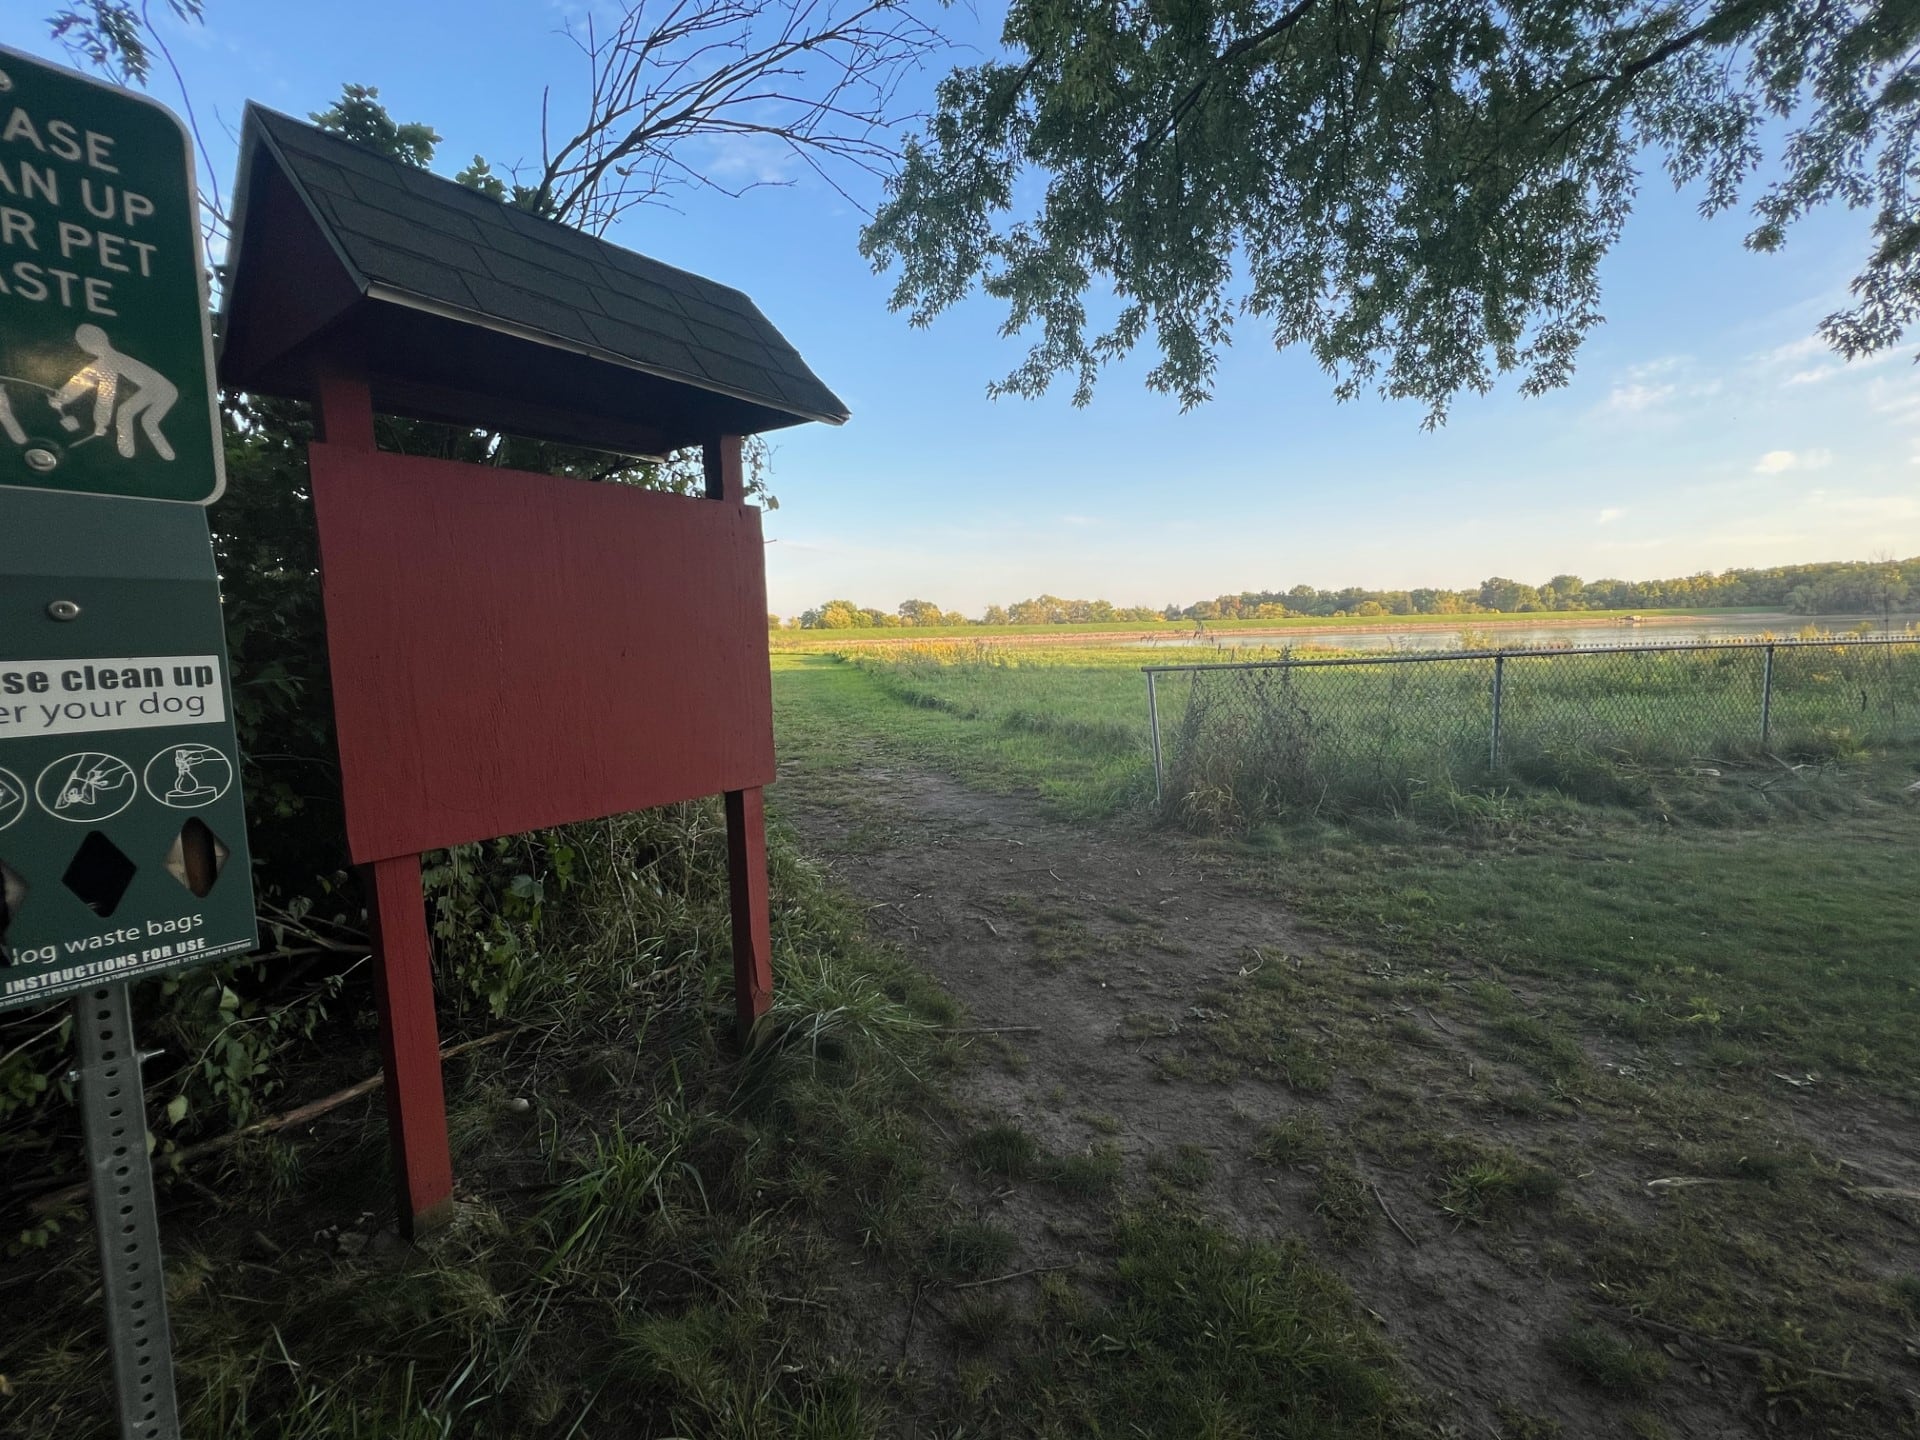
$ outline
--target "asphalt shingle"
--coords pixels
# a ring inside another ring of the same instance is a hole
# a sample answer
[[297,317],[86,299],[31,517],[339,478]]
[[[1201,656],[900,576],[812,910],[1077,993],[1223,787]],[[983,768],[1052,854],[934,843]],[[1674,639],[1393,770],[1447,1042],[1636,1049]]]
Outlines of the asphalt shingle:
[[746,294],[489,199],[455,182],[403,164],[284,116],[251,106],[248,114],[360,278],[531,331],[558,343],[612,355],[627,364],[694,387],[729,394],[796,417],[837,423],[847,418],[846,407],[811,371]]

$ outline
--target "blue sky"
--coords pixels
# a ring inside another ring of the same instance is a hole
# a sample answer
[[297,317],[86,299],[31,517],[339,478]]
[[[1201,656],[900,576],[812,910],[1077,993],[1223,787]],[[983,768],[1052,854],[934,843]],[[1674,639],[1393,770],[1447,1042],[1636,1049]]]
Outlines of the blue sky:
[[[1151,357],[1109,371],[1092,406],[987,398],[985,391],[1023,352],[997,335],[998,309],[974,300],[918,331],[885,307],[890,284],[857,255],[858,209],[808,177],[733,199],[710,193],[628,216],[609,238],[747,290],[854,412],[845,428],[810,426],[776,436],[774,486],[783,508],[768,517],[770,605],[785,615],[836,595],[889,608],[911,595],[965,611],[1042,592],[1156,604],[1293,584],[1464,587],[1495,573],[1536,581],[1558,572],[1635,578],[1792,561],[1920,553],[1920,378],[1907,351],[1845,368],[1814,337],[1818,319],[1841,303],[1864,240],[1859,216],[1829,214],[1798,230],[1780,255],[1747,255],[1738,215],[1707,222],[1657,174],[1647,176],[1636,218],[1605,269],[1605,324],[1586,345],[1574,384],[1544,399],[1462,398],[1443,431],[1422,432],[1418,407],[1365,399],[1340,406],[1308,358],[1279,352],[1251,325],[1222,361],[1214,402],[1186,414],[1141,383]],[[568,12],[551,4],[479,0],[457,5],[334,0],[323,8],[208,0],[205,26],[167,30],[225,190],[231,184],[238,116],[249,97],[299,116],[327,105],[345,81],[376,85],[397,119],[429,121],[445,138],[436,167],[449,174],[478,152],[500,165],[537,159],[541,88],[552,86],[556,129],[584,91],[585,67],[559,30]],[[51,57],[42,0],[0,0],[7,42]],[[990,45],[998,10],[944,12],[963,43]],[[761,153],[712,151],[705,161],[735,176],[778,163]],[[170,76],[158,73],[153,93],[178,106]]]

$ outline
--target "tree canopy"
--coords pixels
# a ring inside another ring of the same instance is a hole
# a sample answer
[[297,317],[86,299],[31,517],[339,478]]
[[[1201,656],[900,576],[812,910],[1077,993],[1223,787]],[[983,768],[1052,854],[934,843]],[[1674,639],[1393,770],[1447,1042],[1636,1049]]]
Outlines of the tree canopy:
[[1148,382],[1190,405],[1205,399],[1236,321],[1260,324],[1280,347],[1306,345],[1346,398],[1370,389],[1423,403],[1437,424],[1460,391],[1484,392],[1507,371],[1531,394],[1566,383],[1584,334],[1601,319],[1598,267],[1628,218],[1643,166],[1661,164],[1676,184],[1700,183],[1705,213],[1750,204],[1749,248],[1773,251],[1807,212],[1832,202],[1872,210],[1872,241],[1846,307],[1823,321],[1824,336],[1849,358],[1897,344],[1920,310],[1920,4],[1905,0],[1277,0],[1099,0],[1014,0],[1003,29],[1007,56],[953,70],[861,243],[877,268],[898,270],[892,303],[922,325],[978,288],[1006,305],[1005,333],[1030,340],[1025,358],[993,391],[1033,396],[1067,375],[1084,404],[1102,367],[1151,337],[1161,357]]

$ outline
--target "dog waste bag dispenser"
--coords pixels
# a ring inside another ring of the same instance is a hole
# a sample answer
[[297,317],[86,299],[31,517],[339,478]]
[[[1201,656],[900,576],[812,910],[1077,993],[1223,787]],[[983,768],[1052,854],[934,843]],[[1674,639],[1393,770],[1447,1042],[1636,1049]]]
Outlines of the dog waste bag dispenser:
[[256,939],[232,708],[215,568],[204,517],[199,508],[8,491],[0,501],[0,683],[0,871],[5,887],[4,938],[0,945],[0,1008],[26,1004],[249,950]]

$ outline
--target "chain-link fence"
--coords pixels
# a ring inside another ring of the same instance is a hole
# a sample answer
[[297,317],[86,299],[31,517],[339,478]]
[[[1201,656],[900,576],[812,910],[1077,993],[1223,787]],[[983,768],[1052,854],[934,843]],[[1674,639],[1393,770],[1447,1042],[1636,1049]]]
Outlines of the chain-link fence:
[[1596,757],[1625,756],[1643,763],[1710,764],[1717,755],[1828,754],[1920,741],[1920,637],[1849,637],[1822,640],[1383,655],[1247,663],[1145,667],[1157,796],[1219,820],[1254,820],[1301,803],[1393,801],[1424,785],[1468,786],[1505,776],[1548,780]]

